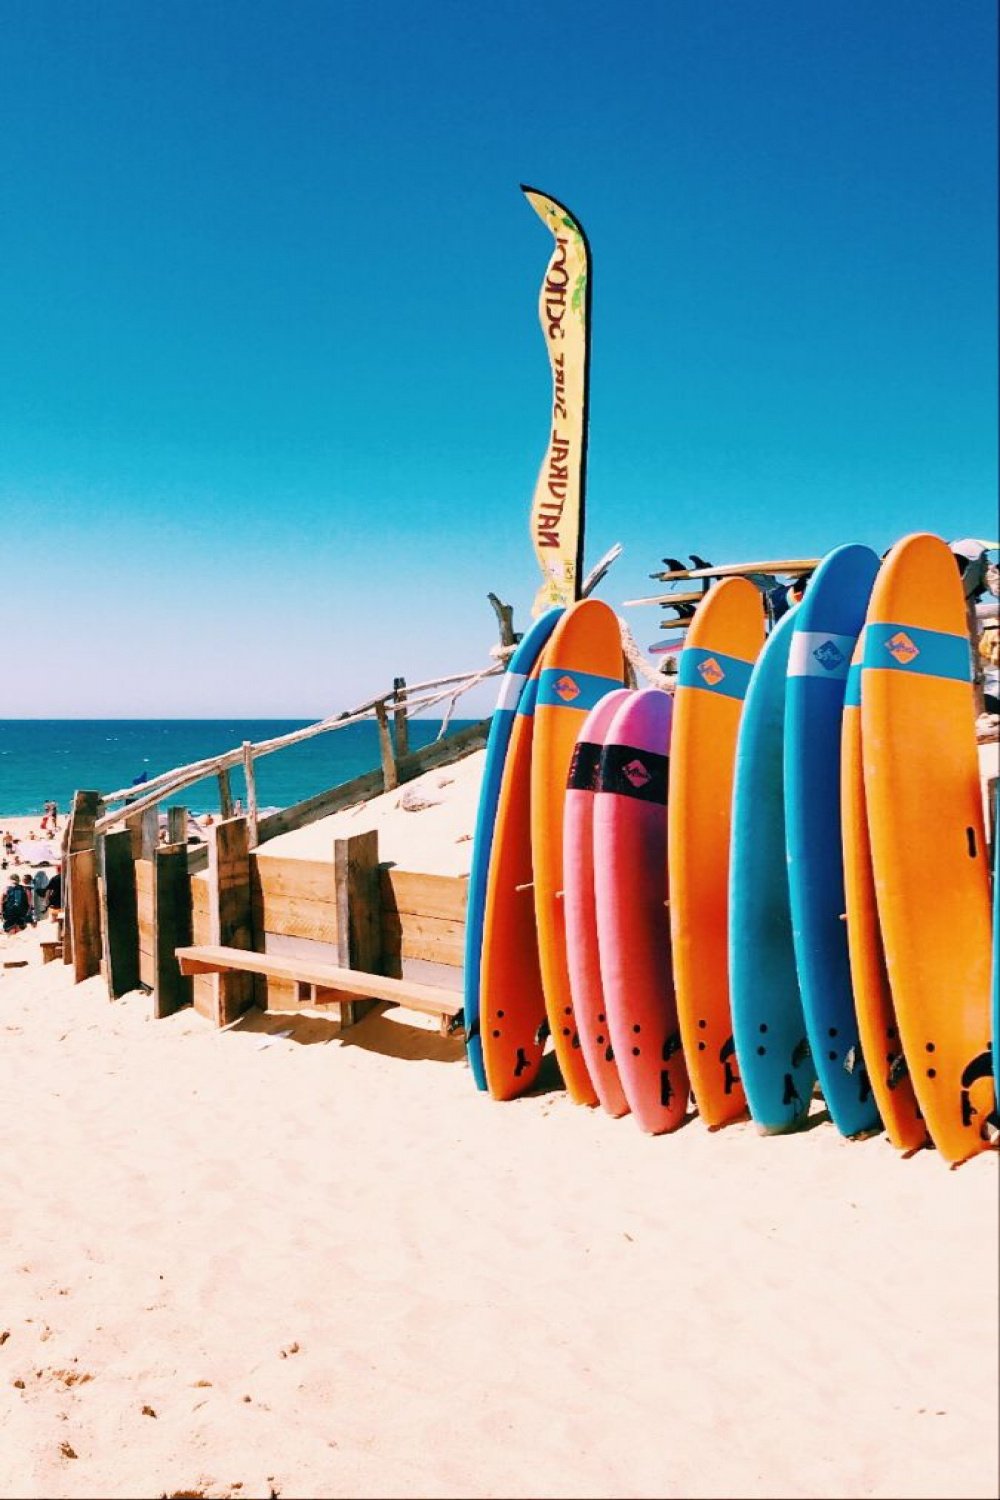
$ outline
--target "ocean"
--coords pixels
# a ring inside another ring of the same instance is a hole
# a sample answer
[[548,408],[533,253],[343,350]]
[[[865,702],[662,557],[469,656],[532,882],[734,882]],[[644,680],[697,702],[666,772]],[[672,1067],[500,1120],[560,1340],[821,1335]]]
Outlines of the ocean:
[[[245,741],[259,742],[305,727],[311,720],[0,720],[0,816],[41,816],[45,801],[55,800],[61,813],[68,811],[75,789],[106,793],[126,787],[145,772],[148,777],[238,747]],[[255,761],[258,804],[261,809],[288,806],[380,765],[377,725],[367,722],[326,733]],[[218,784],[214,776],[184,789],[174,800],[196,813],[218,810]],[[438,736],[442,721],[415,719],[408,724],[411,750],[428,744]],[[235,766],[230,772],[234,797],[246,798],[242,769]],[[449,734],[474,721],[453,719]]]

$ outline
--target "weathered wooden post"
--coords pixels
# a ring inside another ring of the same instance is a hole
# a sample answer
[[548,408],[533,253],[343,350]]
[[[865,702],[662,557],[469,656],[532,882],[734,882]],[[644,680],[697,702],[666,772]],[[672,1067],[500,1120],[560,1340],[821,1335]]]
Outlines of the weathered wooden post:
[[220,803],[220,815],[222,819],[226,820],[233,816],[234,804],[232,795],[230,774],[227,767],[218,772],[218,779]]
[[135,869],[131,829],[124,829],[102,835],[98,842],[99,885],[106,979],[110,998],[115,999],[139,987],[139,937]]
[[124,828],[130,833],[132,860],[137,860],[143,857],[143,813],[128,815],[124,820]]
[[99,973],[101,957],[101,937],[98,894],[96,852],[93,846],[69,855],[69,887],[71,894],[73,967],[75,983],[79,983]]
[[406,758],[409,754],[408,723],[406,703],[406,686],[405,677],[394,677],[394,718],[395,754],[397,762]]
[[[70,814],[63,836],[62,893],[64,914],[63,959],[66,964],[74,963],[73,875],[72,856],[76,853],[94,849],[95,824],[104,808],[100,793],[95,791],[77,791],[74,796]],[[89,865],[85,862],[77,868],[76,882],[82,889],[80,899],[83,903],[81,922],[88,925],[92,921],[97,902],[96,883],[96,864],[92,861]],[[83,890],[88,881],[93,885],[93,891]],[[92,961],[89,956],[83,963],[88,964]]]
[[[235,817],[215,824],[209,829],[208,856],[210,944],[252,951],[254,946],[250,875],[250,857],[248,823],[246,817]],[[227,1026],[253,1005],[255,1000],[254,975],[230,971],[214,976],[215,998],[214,1013],[210,1018],[216,1026]]]
[[[378,974],[382,967],[381,920],[381,893],[377,830],[371,830],[347,838],[334,840],[334,870],[338,959],[339,966]],[[373,1000],[340,1000],[341,1026],[351,1026],[372,1008]]]
[[154,933],[153,1013],[156,1018],[168,1016],[192,1001],[192,979],[181,974],[175,951],[179,947],[192,945],[191,895],[187,861],[187,845],[163,845],[156,849],[153,861],[153,911]]
[[249,847],[256,848],[258,840],[258,809],[252,749],[252,742],[245,741],[242,746],[244,771],[247,794],[247,827]]
[[188,811],[185,806],[174,805],[167,808],[167,844],[187,844]]
[[396,788],[398,784],[398,770],[388,723],[386,704],[384,700],[380,700],[375,706],[379,737],[384,790],[388,792]]
[[138,815],[140,819],[141,835],[141,857],[146,860],[152,861],[159,846],[159,815],[157,806],[151,806]]
[[516,644],[518,639],[513,626],[513,605],[502,603],[496,594],[489,592],[487,597],[497,617],[500,638],[499,643],[501,648],[511,648]]

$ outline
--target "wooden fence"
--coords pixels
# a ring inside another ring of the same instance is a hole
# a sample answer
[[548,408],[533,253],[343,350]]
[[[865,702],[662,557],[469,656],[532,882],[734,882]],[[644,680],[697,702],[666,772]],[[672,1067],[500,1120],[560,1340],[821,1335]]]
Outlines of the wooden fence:
[[[77,792],[67,827],[68,861],[64,958],[73,963],[77,981],[103,971],[111,999],[141,986],[151,993],[154,1016],[164,1017],[189,1004],[217,1025],[226,1024],[254,1002],[271,1009],[297,1010],[310,1001],[293,982],[240,974],[181,976],[175,949],[193,944],[217,944],[343,963],[363,906],[374,926],[371,948],[378,971],[389,977],[429,978],[446,987],[461,988],[467,879],[379,867],[375,854],[374,884],[361,904],[347,868],[358,840],[332,840],[328,860],[284,858],[267,850],[272,839],[378,795],[387,787],[384,766],[257,821],[255,843],[248,814],[220,820],[208,829],[208,845],[194,846],[182,841],[188,814],[181,806],[167,808],[169,843],[158,843],[156,805],[127,808],[127,827],[103,815],[103,799],[95,792]],[[394,759],[393,786],[446,765],[486,745],[488,719],[415,751]]]
[[[459,697],[504,669],[516,642],[510,607],[489,595],[500,625],[500,643],[487,667],[411,685],[396,676],[392,688],[358,707],[291,733],[158,774],[148,782],[104,793],[77,791],[64,836],[64,957],[78,981],[103,971],[112,999],[141,985],[152,993],[154,1015],[164,1016],[189,1003],[221,1025],[255,1000],[273,1007],[300,1007],[307,999],[300,984],[237,973],[181,975],[177,947],[216,945],[315,957],[395,978],[433,979],[439,986],[461,989],[467,879],[379,867],[374,834],[334,842],[329,861],[283,860],[266,851],[272,839],[366,800],[485,746],[490,720],[479,721],[450,736],[446,732]],[[258,813],[254,766],[257,759],[310,738],[368,720],[377,724],[380,765],[371,771],[269,815]],[[211,776],[218,780],[221,819],[209,829],[208,845],[187,844],[187,809],[173,800],[188,787]],[[417,751],[409,747],[409,716],[447,703],[438,739]],[[622,550],[617,544],[592,568],[579,593],[588,596]],[[247,812],[235,817],[230,772],[241,767],[247,786]],[[639,654],[623,626],[623,649],[634,667],[640,667]],[[160,842],[159,808],[167,808],[167,843]]]

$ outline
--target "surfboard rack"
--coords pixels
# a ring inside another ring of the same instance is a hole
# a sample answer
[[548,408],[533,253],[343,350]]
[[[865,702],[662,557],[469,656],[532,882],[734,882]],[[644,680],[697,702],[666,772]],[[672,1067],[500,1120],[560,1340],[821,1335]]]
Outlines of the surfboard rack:
[[[649,575],[652,579],[665,582],[699,579],[710,579],[735,576],[745,576],[757,573],[776,576],[787,575],[796,576],[813,571],[819,564],[820,558],[798,558],[792,559],[758,561],[690,569],[655,572]],[[657,600],[635,602],[661,602]]]
[[673,606],[690,603],[699,603],[704,596],[704,589],[694,591],[679,591],[626,601],[623,602],[623,607],[634,607],[659,604]]

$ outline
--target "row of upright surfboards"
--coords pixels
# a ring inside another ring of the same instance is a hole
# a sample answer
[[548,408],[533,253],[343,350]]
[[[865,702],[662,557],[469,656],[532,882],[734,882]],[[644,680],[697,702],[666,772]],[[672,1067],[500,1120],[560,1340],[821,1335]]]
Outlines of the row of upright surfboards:
[[793,1128],[806,1116],[817,1082],[833,1123],[848,1138],[884,1129],[904,1153],[932,1141],[949,1162],[961,1162],[989,1144],[996,1126],[997,1069],[990,1043],[1000,1005],[991,937],[990,877],[976,740],[965,600],[955,561],[942,539],[919,533],[899,541],[882,562],[870,548],[848,544],[825,557],[802,600],[767,637],[759,592],[739,577],[715,584],[699,607],[680,657],[675,692],[627,689],[618,622],[611,608],[593,599],[539,617],[511,659],[491,726],[470,876],[464,999],[470,1068],[478,1086],[505,1101],[532,1088],[550,1037],[569,1095],[660,1134],[682,1124],[691,1098],[710,1129],[749,1113],[767,1134]]

